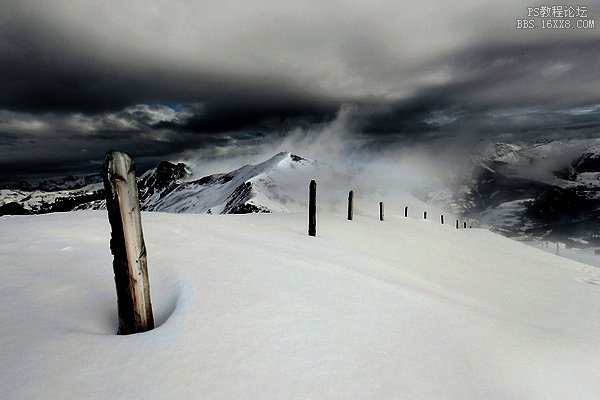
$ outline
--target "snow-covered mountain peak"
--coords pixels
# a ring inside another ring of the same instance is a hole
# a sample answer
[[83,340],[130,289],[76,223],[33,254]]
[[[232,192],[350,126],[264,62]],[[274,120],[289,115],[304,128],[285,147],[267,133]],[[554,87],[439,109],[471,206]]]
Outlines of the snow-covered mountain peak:
[[281,152],[263,162],[254,165],[250,164],[244,166],[230,173],[231,174],[236,174],[241,173],[255,176],[263,173],[266,174],[276,171],[284,170],[290,168],[305,167],[314,166],[321,163],[314,160],[310,160],[291,153],[292,152]]
[[210,175],[195,180],[175,183],[170,179],[171,184],[155,194],[150,193],[150,189],[144,189],[149,180],[144,176],[140,186],[142,209],[156,211],[223,214],[236,213],[289,211],[304,206],[306,185],[309,180],[317,176],[330,176],[335,173],[331,167],[317,161],[304,158],[289,152],[281,152],[262,162],[255,164],[248,164],[230,172]]
[[193,173],[186,164],[180,162],[176,164],[168,161],[160,161],[156,168],[146,171],[140,178],[141,181],[146,181],[152,184],[163,188],[172,182],[181,181],[193,175]]
[[280,160],[277,164],[277,168],[294,168],[298,166],[307,165],[318,163],[317,161],[304,158],[289,152],[281,152],[272,158],[272,160]]
[[161,161],[156,168],[149,170],[140,177],[138,184],[142,206],[156,203],[178,187],[185,179],[191,177],[194,173],[183,163],[174,164],[168,161]]

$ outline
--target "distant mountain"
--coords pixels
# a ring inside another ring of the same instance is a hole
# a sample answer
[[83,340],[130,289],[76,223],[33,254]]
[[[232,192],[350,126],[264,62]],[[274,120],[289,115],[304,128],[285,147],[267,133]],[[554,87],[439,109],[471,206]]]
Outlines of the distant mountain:
[[600,246],[600,141],[559,141],[541,140],[536,142],[511,144],[482,141],[471,157],[471,174],[456,178],[451,196],[431,195],[446,201],[442,206],[480,221],[483,226],[512,237],[537,238],[564,242],[572,246],[591,245]]
[[36,191],[50,191],[73,190],[83,188],[90,185],[103,182],[100,173],[75,176],[69,176],[62,178],[56,178],[45,180],[32,184],[33,183],[23,181],[15,183],[0,186],[0,189],[5,189],[19,191],[27,191],[31,192]]
[[73,210],[79,207],[92,208],[87,205],[99,202],[103,199],[102,180],[100,173],[77,176],[69,176],[62,178],[55,178],[42,181],[33,184],[28,182],[21,182],[0,186],[0,215],[15,215],[38,214],[54,212],[64,212]]
[[[247,213],[289,211],[305,207],[306,193],[300,190],[298,182],[307,182],[316,175],[344,177],[336,172],[329,165],[292,154],[283,152],[260,164],[244,166],[231,172],[211,175],[196,179],[192,170],[183,163],[176,164],[162,160],[157,167],[146,172],[137,179],[141,210],[180,213],[240,214]],[[105,209],[104,192],[101,182],[73,189],[65,189],[63,185],[58,191],[11,189],[0,189],[0,215],[11,214],[34,214],[89,209]],[[52,180],[58,184],[59,180]]]
[[573,164],[573,169],[579,174],[583,174],[590,173],[592,174],[591,178],[599,179],[598,178],[597,174],[600,169],[600,143],[595,143],[588,148]]
[[36,190],[32,191],[5,189],[0,189],[0,215],[14,215],[41,214],[55,212],[65,212],[80,209],[94,209],[100,207],[103,201],[103,188],[101,183],[96,183],[77,189],[69,190],[47,191]]

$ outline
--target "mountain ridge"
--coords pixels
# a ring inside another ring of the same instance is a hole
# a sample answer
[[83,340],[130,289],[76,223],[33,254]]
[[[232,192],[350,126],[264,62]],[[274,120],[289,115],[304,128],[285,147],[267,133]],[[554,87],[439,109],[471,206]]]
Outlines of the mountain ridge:
[[[147,211],[234,214],[289,211],[285,204],[291,204],[295,201],[290,195],[278,189],[286,182],[279,182],[284,178],[291,181],[296,174],[300,178],[313,172],[327,170],[334,174],[333,168],[323,163],[305,158],[288,152],[281,152],[258,164],[247,164],[230,172],[214,174],[195,179],[195,174],[186,164],[161,161],[156,167],[145,172],[137,178],[141,210]],[[103,183],[93,183],[82,187],[52,191],[13,189],[4,188],[0,190],[0,215],[11,214],[34,214],[91,209],[101,209],[105,207]],[[55,179],[53,184],[57,186],[60,180]]]
[[[490,140],[479,142],[470,157],[471,171],[456,173],[454,180],[438,191],[418,196],[421,200],[465,218],[476,221],[476,225],[484,227],[513,238],[558,241],[574,246],[600,247],[600,238],[596,229],[600,224],[600,140],[579,141],[541,140],[530,142],[508,143]],[[335,203],[320,202],[323,206],[339,207],[345,192],[353,187],[352,177],[339,172],[327,164],[299,156],[290,152],[281,152],[258,164],[247,164],[231,171],[199,177],[185,164],[163,161],[138,177],[139,196],[142,210],[182,213],[236,214],[299,211],[306,209],[306,185],[312,178],[328,185],[328,189],[336,198]],[[76,189],[48,192],[40,190],[29,191],[0,189],[0,214],[31,214],[105,208],[102,183],[93,183]],[[87,181],[65,178],[64,182]],[[53,180],[54,185],[62,180]]]

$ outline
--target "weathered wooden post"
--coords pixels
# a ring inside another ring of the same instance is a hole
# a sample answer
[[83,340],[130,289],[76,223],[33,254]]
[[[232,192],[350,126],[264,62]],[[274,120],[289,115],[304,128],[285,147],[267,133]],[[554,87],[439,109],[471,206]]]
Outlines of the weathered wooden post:
[[423,215],[425,220],[427,219],[427,210],[426,212],[425,210]]
[[405,206],[404,212],[404,216],[407,217],[408,217],[408,206]]
[[442,224],[444,224],[444,217],[443,213],[440,217],[441,223]]
[[350,192],[349,190],[348,201],[348,212],[347,219],[349,220],[353,220],[353,196],[354,194],[352,190]]
[[383,202],[379,202],[379,217],[380,221],[384,221],[384,206]]
[[309,219],[308,236],[316,236],[316,182],[311,179],[309,187]]
[[148,277],[146,251],[143,236],[137,186],[135,176],[135,164],[132,158],[126,152],[110,151],[106,155],[102,172],[106,197],[108,216],[112,231],[110,245],[114,257],[113,264],[117,295],[119,325],[117,334],[124,335],[147,331],[154,328],[154,322]]
[[459,229],[459,221],[457,218],[456,223],[456,229]]
[[467,221],[463,222],[463,228],[466,229],[467,227],[467,222],[465,222]]

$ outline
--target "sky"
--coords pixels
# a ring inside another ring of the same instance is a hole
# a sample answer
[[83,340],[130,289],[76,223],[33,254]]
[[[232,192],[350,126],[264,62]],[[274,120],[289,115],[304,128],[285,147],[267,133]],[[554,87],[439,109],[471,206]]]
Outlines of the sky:
[[[281,149],[320,159],[336,156],[367,158],[408,148],[466,149],[481,140],[526,141],[547,138],[600,138],[600,2],[596,0],[570,4],[581,16],[567,19],[573,26],[594,23],[595,29],[542,29],[542,17],[528,17],[528,8],[540,5],[517,0],[489,1],[277,1],[102,0],[3,1],[0,11],[0,183],[99,171],[106,151],[113,149],[130,152],[142,170],[164,159],[210,165],[260,157]],[[538,29],[517,29],[519,19],[531,19]]]

